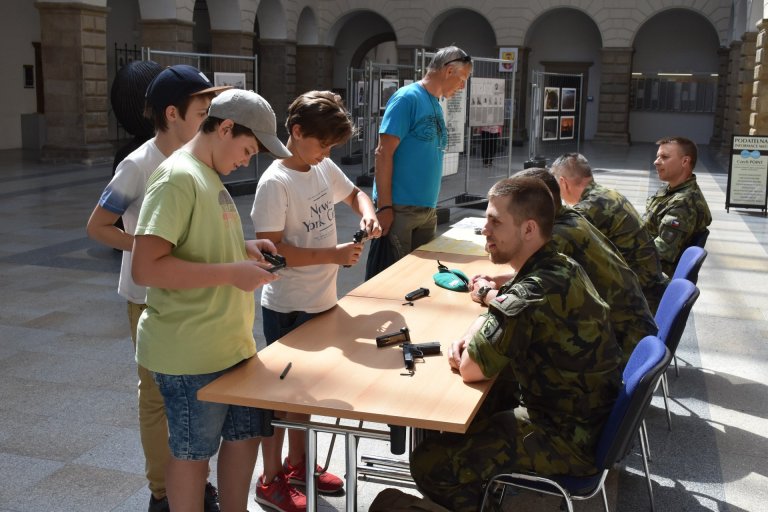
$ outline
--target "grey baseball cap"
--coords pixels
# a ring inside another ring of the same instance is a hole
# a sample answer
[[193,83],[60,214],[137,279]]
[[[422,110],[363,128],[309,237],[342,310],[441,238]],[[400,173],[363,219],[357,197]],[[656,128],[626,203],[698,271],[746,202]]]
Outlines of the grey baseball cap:
[[220,93],[212,100],[209,110],[209,116],[221,119],[228,119],[251,130],[259,141],[268,149],[271,154],[278,158],[287,158],[293,156],[276,135],[276,118],[273,110],[267,101],[255,92],[241,89],[230,89]]

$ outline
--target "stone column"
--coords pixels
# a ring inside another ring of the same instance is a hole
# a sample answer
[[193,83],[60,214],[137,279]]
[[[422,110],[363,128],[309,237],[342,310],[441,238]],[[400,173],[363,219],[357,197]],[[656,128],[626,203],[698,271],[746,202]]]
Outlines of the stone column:
[[[753,86],[755,78],[756,50],[756,43],[758,35],[756,32],[746,32],[742,37],[742,41],[739,66],[737,93],[735,106],[736,110],[735,114],[733,132],[735,135],[745,135],[749,133],[750,125],[751,104],[753,96]],[[724,142],[728,144],[728,149],[730,152],[730,138]]]
[[41,44],[46,129],[46,142],[42,149],[41,159],[48,161],[55,160],[89,163],[112,160],[113,147],[108,140],[108,99],[106,45],[106,17],[108,8],[76,3],[56,3],[36,2],[40,17]]
[[718,83],[717,87],[715,115],[713,129],[713,134],[710,140],[709,145],[713,148],[722,146],[726,106],[729,62],[730,52],[730,48],[721,47],[718,51]]
[[518,55],[517,70],[515,80],[514,114],[512,130],[512,141],[514,146],[519,146],[528,140],[528,110],[527,105],[529,76],[528,67],[531,48],[521,46],[518,50]]
[[[297,45],[296,50],[296,91],[297,95],[312,90],[328,90],[332,88],[333,82],[334,60],[334,47],[318,45]],[[349,108],[352,104],[348,97],[345,101]]]
[[631,48],[616,47],[602,49],[602,70],[600,88],[600,96],[598,114],[598,124],[595,141],[624,145],[629,144],[629,112],[631,77],[632,55],[634,50]]
[[[254,32],[248,32],[215,30],[211,30],[211,53],[225,55],[239,55],[244,57],[242,60],[238,59],[233,59],[215,58],[215,63],[214,70],[223,72],[244,73],[246,77],[246,89],[252,90],[256,89],[255,81],[256,77],[253,61],[246,58],[252,58],[254,54],[253,47]],[[213,80],[215,76],[208,77]]]
[[277,126],[283,126],[285,121],[287,108],[296,96],[296,42],[284,40],[273,40],[259,39],[258,43],[259,69],[259,93],[273,106],[277,119]]
[[[141,25],[141,36],[142,46],[156,50],[189,52],[193,52],[193,23],[186,22],[175,19],[169,19],[167,20],[142,20]],[[175,64],[176,62],[168,64]]]
[[730,143],[734,128],[737,123],[737,109],[740,74],[740,62],[742,41],[732,41],[729,50],[729,58],[727,74],[722,80],[727,81],[725,97],[725,104],[723,114],[723,132],[721,138],[721,153],[726,154],[730,154]]
[[753,93],[751,101],[750,126],[749,134],[763,136],[768,135],[768,19],[763,19],[757,24],[758,32],[756,40],[755,65],[754,72]]

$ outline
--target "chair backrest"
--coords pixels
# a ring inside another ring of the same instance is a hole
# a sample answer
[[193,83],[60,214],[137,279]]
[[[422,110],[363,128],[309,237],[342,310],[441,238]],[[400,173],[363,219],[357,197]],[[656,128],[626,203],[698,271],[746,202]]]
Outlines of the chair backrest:
[[704,248],[710,232],[706,227],[704,230],[697,233],[692,236],[689,242],[689,246],[696,246]]
[[658,329],[657,337],[662,340],[674,356],[674,354],[684,331],[689,314],[700,294],[699,289],[690,281],[683,279],[673,279],[669,284],[663,294],[655,315],[655,319]]
[[697,246],[689,246],[682,254],[676,266],[672,279],[686,279],[696,285],[698,279],[699,271],[708,254],[705,248]]
[[640,341],[633,351],[623,373],[623,383],[616,401],[601,434],[596,453],[596,465],[599,470],[609,469],[627,453],[633,438],[638,433],[640,424],[650,403],[651,397],[659,379],[670,363],[672,355],[661,340],[655,336],[647,336]]

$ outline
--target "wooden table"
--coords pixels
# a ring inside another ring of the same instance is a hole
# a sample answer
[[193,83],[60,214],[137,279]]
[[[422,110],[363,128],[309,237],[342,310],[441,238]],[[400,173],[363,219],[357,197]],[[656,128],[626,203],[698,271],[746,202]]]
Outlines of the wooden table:
[[[313,415],[317,415],[460,433],[465,432],[490,387],[490,382],[465,384],[459,375],[451,371],[445,356],[449,345],[463,333],[483,310],[464,293],[445,290],[434,285],[431,275],[436,272],[438,258],[452,268],[462,268],[467,274],[505,272],[484,258],[416,251],[342,298],[337,306],[302,325],[249,360],[199,391],[198,398],[203,400]],[[305,429],[307,433],[307,461],[316,461],[316,432],[337,432],[346,435],[347,487],[347,511],[356,508],[357,437],[388,439],[388,433],[355,427],[331,426],[311,422],[298,424],[276,421],[274,425]],[[430,356],[417,361],[415,373],[410,377],[405,371],[402,350],[399,346],[377,348],[375,337],[405,327],[409,327],[412,343],[440,341],[443,356]],[[317,509],[313,465],[309,462],[307,480],[307,511]],[[430,287],[430,295],[409,305],[404,303],[404,294],[420,286]],[[278,378],[289,362],[293,365],[284,379]]]

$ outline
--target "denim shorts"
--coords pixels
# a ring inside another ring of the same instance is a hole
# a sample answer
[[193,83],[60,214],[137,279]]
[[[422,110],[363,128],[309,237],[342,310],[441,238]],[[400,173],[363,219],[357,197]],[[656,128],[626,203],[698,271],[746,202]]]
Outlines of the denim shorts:
[[170,451],[175,458],[182,460],[208,460],[217,452],[222,438],[227,441],[244,440],[262,436],[270,436],[274,433],[271,423],[274,411],[197,400],[197,391],[229,370],[229,368],[215,373],[196,375],[173,375],[153,373],[164,400],[168,424]]

